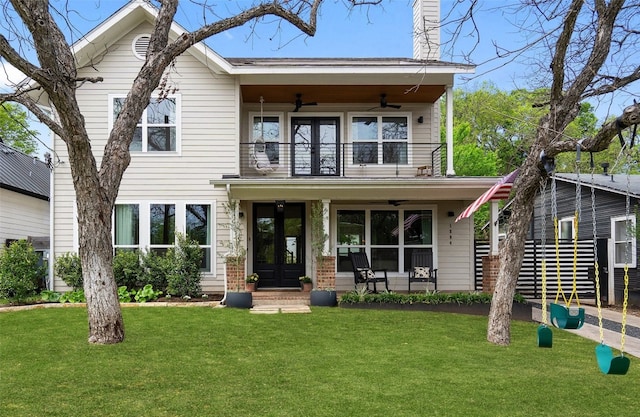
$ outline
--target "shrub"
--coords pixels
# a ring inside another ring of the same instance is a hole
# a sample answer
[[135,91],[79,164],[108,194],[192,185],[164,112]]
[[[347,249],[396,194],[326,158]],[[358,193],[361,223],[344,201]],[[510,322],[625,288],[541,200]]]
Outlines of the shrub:
[[201,274],[200,270],[203,254],[201,249],[197,242],[189,239],[181,234],[177,234],[177,245],[168,251],[166,255],[171,260],[172,266],[170,274],[167,277],[167,293],[174,295],[181,296],[198,297],[201,293]]
[[30,296],[35,295],[38,288],[39,281],[43,276],[45,272],[44,266],[39,265],[39,258],[30,243],[25,240],[19,240],[14,242],[0,253],[0,296],[10,299],[21,301]]
[[144,270],[141,264],[140,257],[137,251],[117,251],[113,259],[113,271],[115,280],[118,287],[123,286],[130,288],[140,288],[143,286],[142,281],[144,274]]
[[140,280],[140,288],[147,284],[151,284],[153,288],[156,288],[166,292],[167,284],[167,276],[171,273],[172,267],[170,260],[166,255],[147,250],[141,257],[143,271]]
[[154,290],[151,284],[146,284],[143,288],[138,290],[135,294],[135,300],[140,303],[144,303],[148,301],[152,301],[156,299],[161,295],[162,295],[162,291],[158,291]]
[[76,290],[82,289],[83,285],[82,270],[80,258],[77,253],[68,252],[68,253],[63,254],[56,258],[54,269],[55,275],[62,279],[66,284]]

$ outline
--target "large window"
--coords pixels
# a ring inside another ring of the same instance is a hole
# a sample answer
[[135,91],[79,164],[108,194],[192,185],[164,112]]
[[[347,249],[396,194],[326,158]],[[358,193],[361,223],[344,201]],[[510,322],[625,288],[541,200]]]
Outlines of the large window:
[[390,272],[402,273],[408,270],[412,251],[418,249],[433,249],[433,216],[431,210],[398,210],[373,209],[369,210],[337,210],[337,239],[336,244],[338,259],[338,272],[352,271],[348,253],[355,252],[367,252],[373,269],[386,269]]
[[635,238],[636,222],[635,216],[626,217],[622,217],[616,217],[611,219],[611,224],[612,238],[614,246],[614,267],[623,267],[626,265],[630,268],[636,268],[636,240]]
[[256,143],[256,140],[262,139],[263,143],[257,142],[255,151],[260,152],[265,152],[272,164],[279,164],[280,154],[281,126],[280,117],[271,115],[267,116],[253,115],[252,132],[252,143]]
[[408,117],[404,116],[357,116],[351,118],[351,139],[353,147],[353,164],[408,164]]
[[184,233],[188,239],[198,242],[203,254],[201,269],[205,272],[210,272],[214,269],[213,242],[217,241],[213,236],[215,221],[212,209],[216,204],[212,202],[200,203],[183,202],[168,204],[143,202],[144,203],[119,203],[114,206],[113,235],[114,248],[116,252],[126,250],[149,250],[161,254],[175,245],[175,237],[177,233]]
[[[153,98],[145,110],[135,130],[133,139],[129,148],[131,152],[176,152],[178,148],[179,136],[179,96],[170,96],[161,100]],[[116,120],[122,109],[125,99],[124,97],[112,97],[112,118],[111,123]]]

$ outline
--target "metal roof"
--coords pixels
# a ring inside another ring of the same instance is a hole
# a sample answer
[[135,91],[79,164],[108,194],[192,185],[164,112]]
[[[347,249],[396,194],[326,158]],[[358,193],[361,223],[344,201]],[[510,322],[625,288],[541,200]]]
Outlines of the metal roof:
[[[582,186],[591,187],[593,184],[594,188],[618,194],[626,194],[628,187],[631,198],[640,198],[640,175],[612,174],[594,174],[592,179],[590,173],[580,175],[579,179]],[[578,175],[574,173],[560,173],[555,175],[557,179],[576,184],[578,180]]]
[[50,188],[50,170],[46,163],[35,157],[30,156],[8,146],[0,141],[0,188],[6,189],[45,200],[49,200]]

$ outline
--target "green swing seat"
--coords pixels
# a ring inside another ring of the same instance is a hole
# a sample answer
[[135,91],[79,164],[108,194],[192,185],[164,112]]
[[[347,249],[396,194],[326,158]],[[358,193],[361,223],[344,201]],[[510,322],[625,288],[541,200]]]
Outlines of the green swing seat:
[[541,324],[538,328],[537,333],[538,347],[542,347],[551,348],[552,346],[552,332],[550,328],[545,324]]
[[583,326],[585,319],[585,309],[580,307],[576,308],[568,308],[562,305],[551,302],[550,307],[551,323],[558,328],[565,329],[578,329]]
[[629,369],[630,363],[630,359],[622,355],[616,356],[614,357],[612,349],[608,346],[604,344],[599,344],[595,349],[598,366],[603,374],[625,375]]

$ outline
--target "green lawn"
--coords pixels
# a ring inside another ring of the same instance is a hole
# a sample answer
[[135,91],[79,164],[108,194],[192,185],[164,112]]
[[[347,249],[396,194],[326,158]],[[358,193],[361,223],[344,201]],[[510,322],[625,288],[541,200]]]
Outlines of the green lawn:
[[498,347],[485,342],[486,318],[441,313],[315,308],[311,314],[253,315],[244,310],[197,308],[124,308],[126,342],[110,346],[88,345],[86,311],[80,307],[0,313],[0,416],[408,416],[635,416],[639,414],[640,360],[634,358],[627,376],[606,376],[599,373],[593,353],[595,343],[554,328],[554,348],[536,348],[536,324],[513,322],[511,347]]

